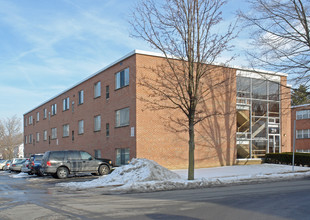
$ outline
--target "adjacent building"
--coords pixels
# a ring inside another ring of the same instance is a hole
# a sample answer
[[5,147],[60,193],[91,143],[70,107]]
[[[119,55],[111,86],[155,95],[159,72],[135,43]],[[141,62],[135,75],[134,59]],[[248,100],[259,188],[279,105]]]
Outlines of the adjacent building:
[[[180,114],[177,110],[165,109],[155,111],[149,108],[146,99],[152,99],[146,88],[139,83],[145,75],[157,79],[153,70],[159,67],[163,68],[168,62],[159,54],[135,50],[79,83],[24,114],[24,133],[25,155],[44,152],[49,150],[72,149],[83,149],[97,157],[111,158],[116,165],[126,164],[132,158],[146,158],[151,159],[168,168],[186,168],[188,164],[188,134],[171,123],[171,117]],[[249,161],[261,158],[268,152],[280,152],[289,151],[291,146],[290,89],[286,85],[287,75],[264,71],[253,71],[237,68],[214,66],[209,79],[202,83],[204,87],[209,87],[207,97],[202,101],[203,111],[208,113],[209,117],[196,125],[195,167],[201,167],[231,165],[241,161]]]
[[302,105],[292,106],[292,113],[291,117],[292,123],[291,121],[292,127],[292,131],[291,135],[292,139],[292,145],[291,143],[292,148],[291,151],[293,151],[294,129],[294,120],[296,124],[295,131],[295,151],[297,152],[301,152],[310,153],[310,104],[306,104]]

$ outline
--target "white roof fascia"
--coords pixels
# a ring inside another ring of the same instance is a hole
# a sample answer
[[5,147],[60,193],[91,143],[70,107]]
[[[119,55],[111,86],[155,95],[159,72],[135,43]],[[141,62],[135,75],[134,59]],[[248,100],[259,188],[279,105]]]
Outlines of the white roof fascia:
[[305,107],[310,106],[310,104],[304,104],[300,105],[292,106],[290,107],[292,108]]

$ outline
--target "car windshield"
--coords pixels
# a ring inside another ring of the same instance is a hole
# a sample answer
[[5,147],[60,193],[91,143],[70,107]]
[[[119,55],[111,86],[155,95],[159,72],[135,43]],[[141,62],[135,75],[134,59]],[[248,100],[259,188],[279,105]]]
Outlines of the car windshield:
[[15,163],[19,163],[25,160],[26,159],[17,159],[16,158]]
[[41,161],[43,157],[43,155],[36,155],[35,157],[35,161]]

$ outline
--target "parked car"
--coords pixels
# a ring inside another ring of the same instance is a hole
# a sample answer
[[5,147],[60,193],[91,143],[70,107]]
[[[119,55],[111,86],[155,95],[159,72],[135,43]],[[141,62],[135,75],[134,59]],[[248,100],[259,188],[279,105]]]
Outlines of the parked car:
[[67,178],[69,174],[84,173],[91,173],[94,175],[105,175],[109,174],[112,168],[112,160],[105,160],[108,162],[102,161],[104,159],[98,160],[93,157],[88,153],[84,151],[74,150],[67,150],[65,151],[47,151],[44,155],[42,161],[41,168],[41,172],[45,174],[49,174],[56,178],[61,178],[59,179]]
[[23,158],[24,159],[18,159],[14,161],[16,162],[12,162],[12,163],[9,168],[11,171],[20,172],[21,172],[21,168],[24,163],[25,163],[27,159]]
[[0,170],[4,170],[3,169],[6,164],[6,161],[8,160],[5,159],[1,159],[0,162]]
[[39,176],[43,176],[43,175],[40,171],[41,165],[41,161],[43,157],[43,154],[34,154],[30,156],[29,161],[28,168],[31,170],[27,173],[30,175],[31,175],[35,174]]
[[9,167],[12,161],[11,160],[7,160],[3,168],[3,170],[9,170]]
[[28,173],[32,170],[29,169],[29,163],[30,163],[29,159],[30,158],[26,159],[25,164],[24,162],[21,168],[21,172]]

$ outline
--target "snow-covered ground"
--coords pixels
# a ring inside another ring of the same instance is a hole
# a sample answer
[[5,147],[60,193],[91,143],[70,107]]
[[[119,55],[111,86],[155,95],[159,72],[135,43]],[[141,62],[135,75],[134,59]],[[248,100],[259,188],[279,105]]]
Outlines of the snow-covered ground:
[[57,184],[57,186],[73,189],[101,188],[112,192],[126,193],[135,192],[145,192],[169,190],[182,189],[187,189],[207,187],[218,185],[236,183],[261,181],[273,179],[286,179],[300,177],[310,176],[310,167],[294,167],[294,172],[292,172],[292,166],[285,165],[269,164],[219,167],[198,169],[195,170],[195,180],[191,181],[187,181],[187,170],[175,170],[171,171],[150,160],[144,159],[133,159],[130,164],[117,168],[110,174],[91,181],[62,183]]

